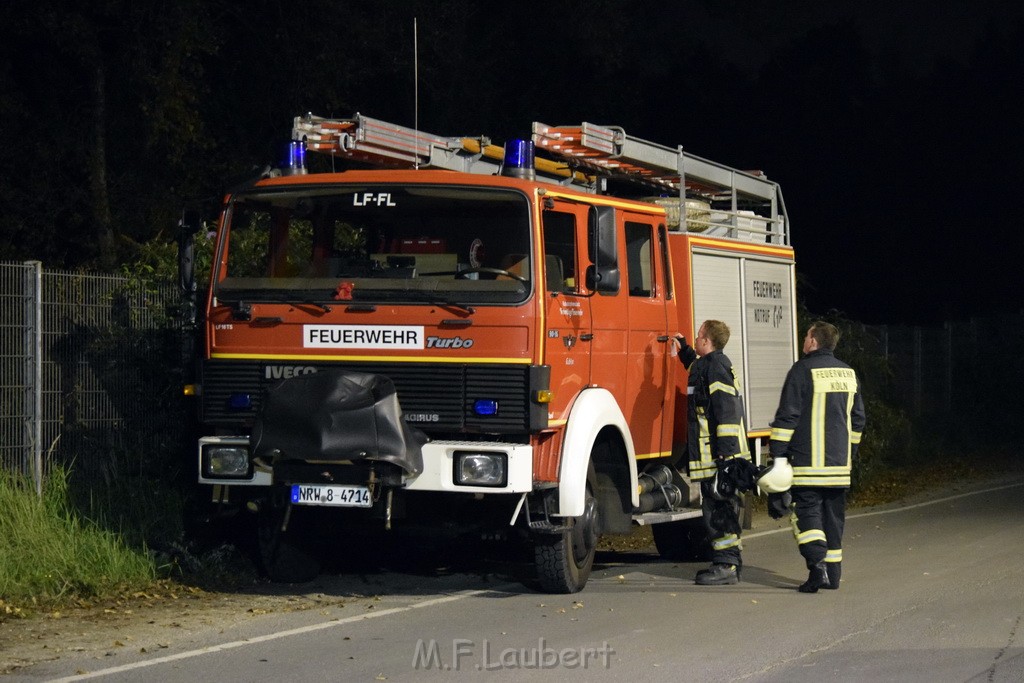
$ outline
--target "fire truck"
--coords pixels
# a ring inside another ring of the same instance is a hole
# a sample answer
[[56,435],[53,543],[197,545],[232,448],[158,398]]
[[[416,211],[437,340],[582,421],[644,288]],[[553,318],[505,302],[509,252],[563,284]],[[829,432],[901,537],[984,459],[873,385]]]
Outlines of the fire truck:
[[[444,137],[362,116],[343,119],[297,116],[282,165],[227,193],[221,214],[203,314],[199,375],[185,392],[196,396],[204,436],[198,439],[198,480],[218,509],[253,512],[263,566],[272,580],[295,582],[316,576],[318,548],[359,554],[361,532],[451,528],[514,536],[525,543],[532,584],[547,592],[573,593],[586,586],[601,534],[627,534],[634,525],[649,525],[660,555],[671,560],[698,559],[706,550],[698,492],[686,472],[686,374],[672,338],[690,339],[705,318],[726,321],[733,334],[726,350],[741,380],[752,454],[759,463],[783,380],[796,355],[794,256],[781,188],[759,171],[744,171],[629,135],[619,127],[591,124],[556,126],[533,122],[530,137],[494,144],[487,137]],[[184,246],[185,282],[190,280],[191,247]]]

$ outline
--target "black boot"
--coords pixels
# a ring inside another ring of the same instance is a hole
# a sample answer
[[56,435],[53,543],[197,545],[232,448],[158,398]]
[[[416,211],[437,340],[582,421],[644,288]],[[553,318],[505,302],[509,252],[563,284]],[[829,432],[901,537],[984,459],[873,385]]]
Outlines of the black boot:
[[740,568],[736,565],[720,563],[715,563],[710,568],[699,571],[695,578],[695,583],[699,585],[731,585],[739,583]]
[[824,562],[820,562],[813,565],[809,568],[809,576],[806,582],[802,584],[798,587],[799,592],[806,593],[816,593],[819,588],[828,588],[830,584],[828,574]]
[[825,566],[829,582],[829,585],[825,586],[821,586],[821,588],[835,590],[839,589],[841,576],[841,562],[826,562]]

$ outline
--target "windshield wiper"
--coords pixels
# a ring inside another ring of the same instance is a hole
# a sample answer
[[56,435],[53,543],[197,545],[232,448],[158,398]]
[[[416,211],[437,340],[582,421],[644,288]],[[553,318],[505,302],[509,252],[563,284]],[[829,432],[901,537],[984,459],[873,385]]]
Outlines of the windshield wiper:
[[404,290],[400,293],[404,295],[409,295],[423,302],[446,308],[452,309],[463,312],[468,315],[476,314],[475,308],[469,305],[460,303],[449,298],[441,296],[431,292],[422,290]]
[[283,302],[290,304],[297,309],[303,306],[310,306],[318,309],[323,313],[327,313],[332,311],[332,307],[326,304],[324,304],[311,300],[307,300],[295,301],[287,300]]
[[307,306],[313,307],[324,313],[331,312],[332,306],[317,301],[310,297],[295,297],[280,293],[254,292],[246,292],[249,296],[242,297],[241,292],[229,292],[219,293],[218,299],[231,307],[233,317],[238,320],[252,320],[252,304],[264,302],[288,304],[296,308]]

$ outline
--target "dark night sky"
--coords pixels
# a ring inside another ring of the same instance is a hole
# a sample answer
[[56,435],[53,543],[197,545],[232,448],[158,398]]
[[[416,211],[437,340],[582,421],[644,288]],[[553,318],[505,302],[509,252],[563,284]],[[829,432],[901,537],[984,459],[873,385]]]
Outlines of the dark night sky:
[[[793,223],[793,236],[807,304],[818,313],[834,307],[863,322],[934,322],[993,312],[1020,310],[1018,263],[1024,244],[1022,214],[1014,209],[1024,176],[1021,89],[1024,78],[1024,9],[1004,3],[893,3],[872,1],[853,3],[747,3],[731,17],[716,11],[703,38],[710,45],[726,46],[737,67],[761,77],[775,72],[780,88],[771,104],[756,93],[757,109],[733,133],[762,154],[760,158],[722,158],[741,167],[748,162],[781,183]],[[701,140],[699,153],[718,159],[715,140]],[[851,88],[848,79],[865,78],[865,83]],[[723,152],[737,155],[736,145]],[[766,125],[757,126],[763,112]]]

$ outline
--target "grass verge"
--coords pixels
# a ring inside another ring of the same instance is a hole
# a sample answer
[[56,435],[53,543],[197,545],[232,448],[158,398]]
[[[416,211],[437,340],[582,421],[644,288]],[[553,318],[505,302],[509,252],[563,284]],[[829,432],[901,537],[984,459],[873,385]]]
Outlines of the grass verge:
[[0,604],[48,604],[71,598],[86,598],[150,585],[156,578],[154,563],[145,550],[128,547],[118,533],[105,529],[95,521],[82,518],[70,504],[67,472],[57,469],[47,477],[42,497],[38,496],[29,482],[0,470],[0,564]]

